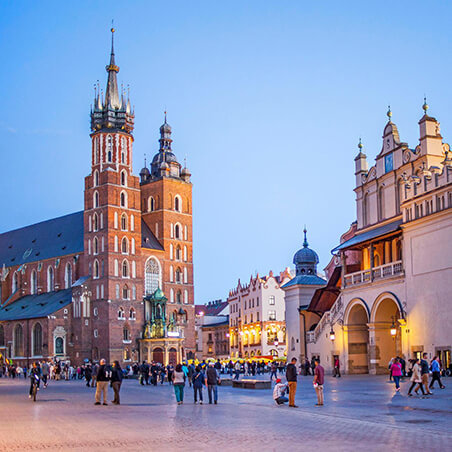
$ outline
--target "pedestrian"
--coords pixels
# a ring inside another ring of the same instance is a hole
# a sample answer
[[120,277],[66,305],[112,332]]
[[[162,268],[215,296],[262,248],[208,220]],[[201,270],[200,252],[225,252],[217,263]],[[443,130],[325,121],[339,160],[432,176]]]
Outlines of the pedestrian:
[[234,380],[239,380],[241,368],[240,363],[237,361],[235,364],[234,368],[235,374]]
[[[411,384],[411,385],[408,391],[408,396],[412,396],[412,391],[414,387],[415,389],[416,394],[418,394],[418,390],[421,389],[422,394],[425,395],[424,389],[422,383],[420,360],[416,358],[413,365],[412,370],[412,374],[410,378]],[[415,388],[416,384],[418,386]]]
[[90,387],[90,384],[92,376],[92,369],[90,365],[88,364],[85,369],[84,376],[85,374],[86,386],[89,387]]
[[272,361],[271,366],[270,380],[273,380],[273,376],[274,376],[276,381],[277,377],[277,366],[275,362],[273,362]]
[[182,369],[182,365],[181,364],[177,364],[172,376],[173,380],[174,390],[176,398],[177,404],[179,405],[183,404],[184,392],[185,381],[186,377],[185,374]]
[[324,383],[324,368],[321,366],[318,358],[316,358],[314,362],[315,364],[313,385],[317,395],[318,402],[315,406],[323,406],[324,404],[324,397],[323,393]]
[[293,357],[290,362],[287,366],[286,373],[286,378],[288,382],[289,390],[289,406],[295,408],[299,407],[295,403],[295,398],[297,387],[297,370],[296,366],[297,358]]
[[432,395],[434,394],[430,391],[429,384],[429,365],[427,361],[428,354],[427,353],[423,353],[423,358],[420,363],[421,369],[421,373],[422,383],[424,387],[427,394],[428,395]]
[[442,383],[440,377],[441,373],[441,369],[439,361],[439,357],[435,356],[432,361],[431,366],[432,374],[432,378],[431,382],[429,386],[429,389],[433,389],[434,382],[437,381],[441,389],[445,389],[445,387]]
[[288,385],[281,382],[281,378],[277,378],[276,381],[273,392],[273,398],[275,401],[277,405],[282,405],[289,400],[285,395],[286,391],[288,391]]
[[33,362],[32,366],[30,370],[30,383],[29,398],[31,399],[32,397],[34,384],[38,385],[37,386],[37,390],[39,390],[39,386],[41,377],[41,370],[38,362]]
[[220,380],[217,370],[215,368],[213,363],[209,363],[208,370],[207,368],[206,375],[205,383],[208,390],[209,404],[212,404],[212,392],[213,396],[214,404],[217,404],[218,400],[218,384]]
[[49,375],[49,366],[47,362],[43,361],[42,360],[41,367],[42,376],[43,386],[45,388],[47,388],[47,383]]
[[340,366],[339,357],[337,356],[335,356],[334,362],[334,366],[333,377],[337,377],[339,378],[341,377],[340,370]]
[[396,390],[398,393],[400,390],[400,379],[402,376],[402,368],[398,358],[396,357],[391,365],[390,372],[394,381]]
[[193,363],[190,363],[188,367],[188,372],[187,376],[188,378],[190,388],[192,386],[192,382],[195,371],[195,367]]
[[167,378],[170,385],[173,384],[173,377],[174,369],[172,364],[168,364],[167,367]]
[[103,399],[103,405],[108,405],[107,401],[108,389],[108,383],[110,379],[110,372],[106,365],[106,359],[100,359],[100,365],[98,369],[96,381],[97,381],[96,385],[95,400],[95,405],[101,405],[101,396]]
[[392,381],[392,365],[394,361],[395,358],[391,358],[388,364],[389,376],[389,380]]
[[194,393],[194,402],[196,405],[197,401],[197,397],[199,394],[199,398],[200,404],[203,404],[203,385],[205,385],[205,381],[206,377],[202,370],[200,366],[197,366],[192,377],[192,381]]
[[99,364],[97,363],[96,362],[92,368],[92,374],[91,387],[96,387],[97,374],[98,372]]
[[123,377],[123,373],[119,363],[120,362],[116,360],[113,365],[111,373],[111,386],[114,392],[114,399],[111,403],[118,405],[120,404],[120,397],[119,395],[122,381]]

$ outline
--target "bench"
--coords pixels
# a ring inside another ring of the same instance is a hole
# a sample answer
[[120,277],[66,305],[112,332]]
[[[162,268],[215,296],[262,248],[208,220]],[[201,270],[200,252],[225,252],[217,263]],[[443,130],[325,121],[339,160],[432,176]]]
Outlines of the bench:
[[238,387],[246,389],[271,389],[271,381],[267,380],[259,380],[244,379],[240,380],[233,380],[232,385],[234,387]]
[[220,376],[220,386],[232,386],[232,379],[230,378],[224,378]]

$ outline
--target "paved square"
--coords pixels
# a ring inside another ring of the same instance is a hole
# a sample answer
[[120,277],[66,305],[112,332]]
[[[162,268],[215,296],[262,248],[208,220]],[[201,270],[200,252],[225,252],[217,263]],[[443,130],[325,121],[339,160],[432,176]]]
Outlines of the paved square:
[[[116,448],[123,450],[224,450],[264,451],[299,450],[320,446],[321,450],[344,451],[360,450],[373,451],[418,451],[452,450],[452,379],[444,379],[446,390],[436,389],[433,397],[426,399],[406,397],[408,382],[402,383],[402,394],[395,394],[393,384],[388,383],[386,377],[346,376],[340,379],[327,378],[325,390],[325,407],[315,407],[316,400],[310,377],[300,377],[297,394],[298,410],[273,404],[271,390],[255,390],[219,387],[219,405],[193,405],[193,389],[186,387],[184,405],[176,406],[173,389],[166,384],[156,387],[143,387],[135,380],[125,380],[121,392],[121,406],[94,406],[94,389],[87,388],[83,381],[50,382],[49,387],[39,391],[36,404],[28,399],[28,381],[0,379],[0,451],[51,450],[65,450],[101,451]],[[204,403],[208,395],[204,390]],[[109,389],[110,401],[113,392]]]

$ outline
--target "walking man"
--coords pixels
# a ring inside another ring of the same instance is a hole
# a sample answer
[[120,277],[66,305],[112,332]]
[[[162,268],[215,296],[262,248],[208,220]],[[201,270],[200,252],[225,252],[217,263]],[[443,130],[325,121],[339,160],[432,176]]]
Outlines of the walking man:
[[212,404],[212,392],[213,394],[214,404],[217,404],[218,398],[218,391],[217,386],[220,380],[218,376],[217,371],[214,367],[213,363],[209,363],[209,365],[206,374],[206,385],[208,390],[209,404]]
[[295,403],[295,396],[297,388],[297,370],[296,366],[297,358],[293,357],[291,361],[287,366],[286,374],[286,378],[288,382],[289,388],[289,406],[295,408],[299,407]]
[[42,379],[44,386],[44,388],[46,388],[49,375],[49,366],[47,362],[46,361],[42,361],[41,365]]
[[108,405],[107,400],[108,387],[108,383],[110,379],[110,372],[107,367],[105,359],[101,359],[100,364],[97,375],[97,382],[95,396],[95,405],[101,405],[101,395],[103,398],[103,405]]
[[314,379],[313,384],[314,387],[317,395],[318,402],[315,406],[323,406],[324,404],[323,388],[324,384],[324,368],[321,366],[318,358],[316,358],[315,361]]
[[429,365],[427,359],[427,353],[423,353],[423,359],[421,359],[421,373],[422,383],[424,387],[427,394],[428,395],[432,395],[434,394],[430,391],[429,384]]
[[270,380],[273,380],[273,376],[274,376],[276,381],[277,377],[277,367],[275,362],[272,362],[271,367]]
[[442,383],[440,378],[440,374],[441,370],[440,367],[439,358],[435,355],[431,364],[432,375],[432,379],[430,384],[428,388],[433,389],[434,382],[437,381],[441,389],[444,389],[445,387]]
[[340,365],[339,358],[340,357],[336,356],[334,362],[334,368],[333,377],[341,377],[340,370]]

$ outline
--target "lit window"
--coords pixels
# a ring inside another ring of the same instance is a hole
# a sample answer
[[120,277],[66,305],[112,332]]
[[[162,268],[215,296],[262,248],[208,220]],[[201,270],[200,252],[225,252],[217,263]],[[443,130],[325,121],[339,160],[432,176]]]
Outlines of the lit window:
[[275,321],[276,319],[276,311],[274,310],[269,310],[268,313],[268,320],[272,320]]

